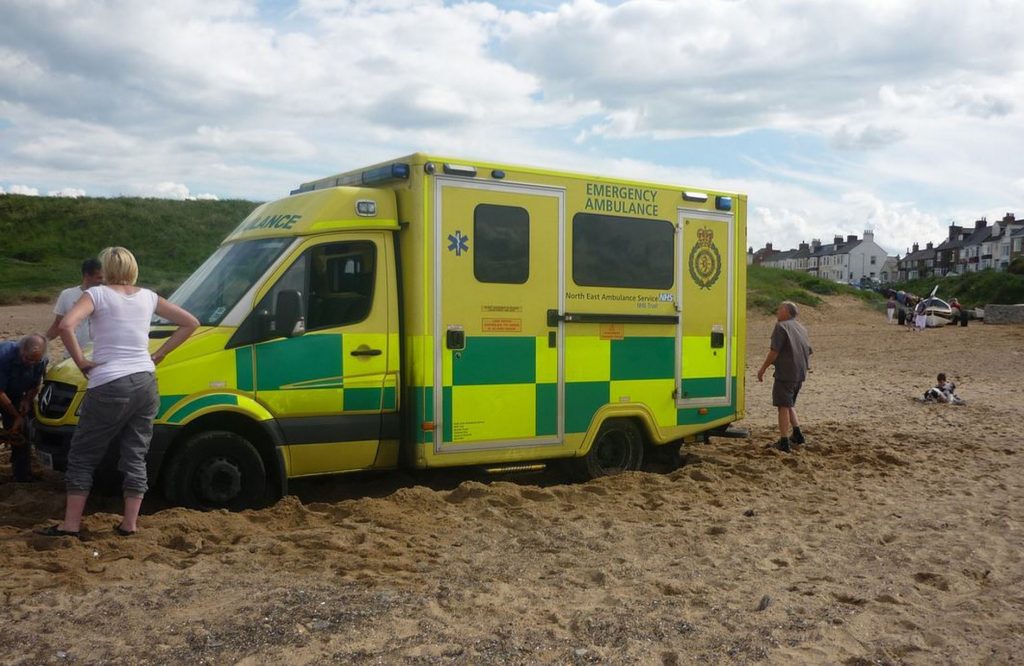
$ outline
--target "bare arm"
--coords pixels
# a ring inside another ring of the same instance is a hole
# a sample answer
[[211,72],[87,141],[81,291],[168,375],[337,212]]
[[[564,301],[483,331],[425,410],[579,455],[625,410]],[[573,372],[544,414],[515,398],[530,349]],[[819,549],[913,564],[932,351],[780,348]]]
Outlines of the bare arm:
[[57,326],[62,341],[69,354],[84,375],[96,365],[93,361],[86,360],[75,336],[75,330],[79,324],[93,313],[95,306],[91,296],[85,292],[75,304],[59,322]]
[[48,340],[53,340],[59,336],[59,325],[64,316],[60,315],[55,315],[54,321],[50,325],[45,334]]
[[0,390],[0,408],[5,412],[11,416],[17,421],[21,415],[17,408],[7,395],[5,391]]
[[774,350],[770,350],[768,353],[757,374],[758,382],[763,381],[763,377],[768,367],[772,365],[778,356],[778,352]]
[[152,356],[154,364],[159,364],[167,354],[174,350],[192,334],[199,325],[199,321],[190,313],[178,306],[167,301],[164,297],[159,297],[156,309],[156,314],[179,327]]

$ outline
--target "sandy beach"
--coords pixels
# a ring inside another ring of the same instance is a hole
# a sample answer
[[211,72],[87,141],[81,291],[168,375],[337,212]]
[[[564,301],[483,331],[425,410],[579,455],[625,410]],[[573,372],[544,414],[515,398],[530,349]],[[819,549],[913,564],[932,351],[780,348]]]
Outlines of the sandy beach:
[[[748,326],[746,440],[716,439],[684,449],[684,466],[669,474],[637,473],[572,485],[552,474],[483,480],[468,473],[339,477],[292,484],[295,494],[264,510],[233,514],[162,507],[154,493],[135,537],[115,536],[119,498],[93,498],[85,520],[88,540],[44,538],[31,532],[62,516],[61,475],[46,471],[38,484],[11,484],[7,452],[0,453],[0,659],[5,663],[180,663],[681,664],[686,663],[1007,664],[1024,654],[1024,391],[1024,328],[980,324],[912,334],[852,299],[838,298],[801,315],[814,344],[813,369],[797,405],[808,444],[789,455],[765,447],[777,437],[769,384],[755,381],[773,319],[751,314]],[[47,304],[0,308],[0,338],[46,328],[51,316]],[[967,407],[916,403],[940,370],[951,375]]]

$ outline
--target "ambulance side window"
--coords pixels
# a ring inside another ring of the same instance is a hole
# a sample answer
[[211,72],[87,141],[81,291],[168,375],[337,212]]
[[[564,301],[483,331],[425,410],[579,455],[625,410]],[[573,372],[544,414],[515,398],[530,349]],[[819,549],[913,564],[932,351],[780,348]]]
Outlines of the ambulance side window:
[[260,301],[232,338],[227,346],[232,347],[283,337],[282,333],[274,330],[278,294],[284,291],[297,291],[301,296],[305,332],[354,324],[367,319],[372,309],[376,268],[376,245],[368,240],[324,244],[307,250],[286,271]]
[[474,210],[474,224],[472,240],[474,244],[474,275],[478,281],[489,283],[524,284],[529,280],[529,212],[520,207],[486,204],[478,204]]
[[368,240],[327,244],[311,250],[310,294],[306,331],[354,324],[364,320],[369,316],[373,301],[376,267],[376,245]]
[[673,256],[675,227],[669,221],[583,213],[576,213],[572,223],[572,273],[574,282],[581,286],[657,289],[670,289],[674,282],[674,261]]

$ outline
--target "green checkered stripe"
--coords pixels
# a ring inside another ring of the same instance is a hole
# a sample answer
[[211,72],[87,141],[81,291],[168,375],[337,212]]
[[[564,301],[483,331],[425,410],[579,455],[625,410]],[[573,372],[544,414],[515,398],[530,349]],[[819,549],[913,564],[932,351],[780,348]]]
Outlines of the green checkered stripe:
[[[536,347],[533,338],[513,337],[468,337],[460,362],[453,367],[453,385],[534,384],[538,408],[535,417],[536,436],[557,435],[557,384],[536,382]],[[583,433],[588,429],[595,413],[611,401],[611,381],[627,380],[674,379],[675,339],[670,337],[638,337],[611,341],[611,377],[606,381],[565,382],[565,433]],[[434,420],[434,392],[432,387],[411,387],[407,404],[412,405],[416,423]],[[698,408],[677,409],[677,425],[710,422],[735,413],[734,406],[707,408],[707,414],[698,414]],[[696,398],[722,395],[724,377],[692,380],[686,381],[686,398]],[[452,401],[451,386],[444,386],[442,394],[444,441],[451,441]],[[418,441],[423,444],[433,440],[432,433],[416,429]],[[736,378],[732,378],[734,395]]]
[[[236,378],[238,390],[246,392],[277,390],[314,390],[321,389],[342,390],[342,411],[393,410],[397,407],[395,387],[367,388],[344,388],[341,378],[346,375],[346,358],[343,353],[342,334],[301,336],[258,346],[255,350],[247,346],[236,350]],[[253,354],[258,354],[259,360],[254,373]]]

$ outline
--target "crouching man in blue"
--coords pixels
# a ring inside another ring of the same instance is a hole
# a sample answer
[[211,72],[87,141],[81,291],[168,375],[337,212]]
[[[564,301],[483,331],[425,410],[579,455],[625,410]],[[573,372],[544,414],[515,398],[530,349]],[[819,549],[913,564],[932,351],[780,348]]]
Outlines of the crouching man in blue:
[[34,334],[26,336],[19,341],[0,341],[0,418],[4,429],[14,436],[11,440],[11,462],[14,482],[30,482],[36,480],[31,471],[31,447],[26,438],[26,420],[30,415],[33,401],[39,389],[46,367],[47,340],[43,335]]

